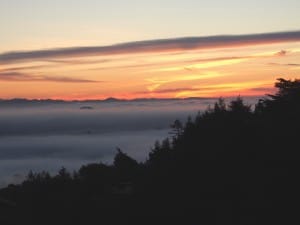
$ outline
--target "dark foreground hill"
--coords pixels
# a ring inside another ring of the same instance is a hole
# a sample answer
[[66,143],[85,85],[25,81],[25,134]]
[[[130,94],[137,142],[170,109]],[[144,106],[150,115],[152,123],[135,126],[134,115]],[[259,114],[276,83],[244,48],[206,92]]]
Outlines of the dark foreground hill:
[[50,176],[48,172],[36,173],[30,172],[26,180],[20,185],[11,185],[0,191],[0,224],[48,225],[83,224],[229,224],[294,224],[298,218],[300,157],[299,152],[300,106],[300,81],[279,79],[275,85],[278,89],[277,93],[259,101],[254,108],[245,104],[242,99],[238,98],[227,104],[221,99],[212,107],[183,124],[176,120],[172,126],[172,137],[161,142],[157,142],[150,153],[147,161],[140,164],[118,149],[113,165],[106,165],[101,163],[82,166],[80,170],[71,174],[62,168],[56,176]]

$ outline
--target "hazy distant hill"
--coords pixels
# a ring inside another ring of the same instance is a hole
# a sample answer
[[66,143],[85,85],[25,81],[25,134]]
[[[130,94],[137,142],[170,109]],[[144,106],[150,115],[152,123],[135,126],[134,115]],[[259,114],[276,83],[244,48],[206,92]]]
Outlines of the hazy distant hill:
[[147,98],[127,99],[120,99],[111,97],[103,100],[73,100],[69,101],[56,99],[27,99],[23,98],[5,99],[0,99],[0,104],[5,105],[5,104],[9,105],[26,104],[43,104],[56,103],[54,104],[61,103],[91,103],[112,102],[130,102],[151,101],[168,101],[189,100],[199,100],[212,99],[216,99],[214,98],[203,98],[199,97],[181,98]]

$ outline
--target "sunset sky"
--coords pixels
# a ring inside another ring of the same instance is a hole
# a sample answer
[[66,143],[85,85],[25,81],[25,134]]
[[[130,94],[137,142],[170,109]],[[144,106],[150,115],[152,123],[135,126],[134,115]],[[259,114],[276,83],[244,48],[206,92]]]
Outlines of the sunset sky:
[[15,98],[44,99],[48,98],[69,100],[76,99],[104,99],[108,97],[125,98],[169,98],[262,95],[273,91],[273,84],[276,78],[300,78],[300,0],[255,0],[251,1],[233,0],[154,0],[150,1],[139,0],[4,0],[0,2],[0,98],[5,99]]

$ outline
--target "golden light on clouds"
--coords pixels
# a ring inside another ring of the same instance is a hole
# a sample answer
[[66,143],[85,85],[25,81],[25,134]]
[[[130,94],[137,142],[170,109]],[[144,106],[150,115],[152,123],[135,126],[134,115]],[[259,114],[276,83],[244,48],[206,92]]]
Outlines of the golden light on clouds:
[[216,72],[208,72],[210,73],[200,74],[190,74],[178,76],[173,76],[168,79],[165,79],[163,80],[159,78],[155,78],[147,79],[145,80],[151,83],[151,85],[146,88],[151,92],[155,91],[158,88],[163,85],[170,83],[182,81],[198,81],[203,79],[214,78],[222,76],[222,75]]
[[[237,95],[263,95],[269,90],[276,79],[280,76],[286,78],[300,78],[300,42],[282,41],[275,44],[270,42],[263,36],[257,36],[267,43],[256,44],[255,41],[245,44],[223,44],[221,36],[217,43],[220,48],[213,47],[209,39],[195,39],[206,46],[202,49],[194,39],[178,39],[131,43],[104,47],[93,47],[22,52],[0,54],[0,98],[13,98],[17,97],[34,98],[89,99],[101,99],[110,97],[125,98],[139,98],[156,97],[160,98],[187,97],[209,97]],[[149,49],[152,45],[154,50]],[[189,45],[190,40],[193,44]]]

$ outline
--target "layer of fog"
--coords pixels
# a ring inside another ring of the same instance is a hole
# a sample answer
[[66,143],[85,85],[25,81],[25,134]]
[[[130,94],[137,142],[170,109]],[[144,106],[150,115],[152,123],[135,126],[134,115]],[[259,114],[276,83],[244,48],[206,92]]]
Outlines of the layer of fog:
[[46,170],[55,173],[63,166],[72,171],[79,168],[81,165],[94,162],[98,162],[111,163],[116,151],[116,147],[120,148],[125,152],[139,161],[144,161],[155,140],[160,140],[168,135],[168,130],[163,130],[148,130],[141,132],[112,133],[108,134],[94,135],[80,135],[38,136],[25,136],[3,137],[0,140],[1,144],[0,159],[0,186],[12,182],[17,182],[22,180],[29,170],[38,171]]
[[[139,161],[145,160],[155,141],[169,137],[170,125],[176,118],[185,121],[189,115],[195,116],[199,110],[204,110],[216,100],[210,100],[194,100],[127,102],[79,103],[44,104],[40,106],[33,104],[0,106],[0,186],[22,181],[29,170],[38,171],[46,170],[55,173],[63,166],[70,170],[78,169],[83,164],[94,162],[100,162],[111,163],[118,147]],[[252,99],[249,99],[250,103],[254,103]],[[84,110],[80,108],[86,106]]]
[[[123,131],[142,131],[152,129],[164,129],[169,127],[170,123],[176,119],[184,119],[188,114],[201,109],[205,103],[209,103],[211,101],[198,102],[200,101],[164,101],[160,102],[157,101],[153,102],[131,102],[109,103],[96,103],[85,105],[82,103],[54,104],[44,105],[40,107],[28,104],[27,106],[17,107],[9,107],[1,108],[0,113],[0,136],[23,135],[47,135],[70,134],[74,135],[87,134],[92,134],[111,133]],[[92,107],[92,109],[79,109],[85,106]]]

